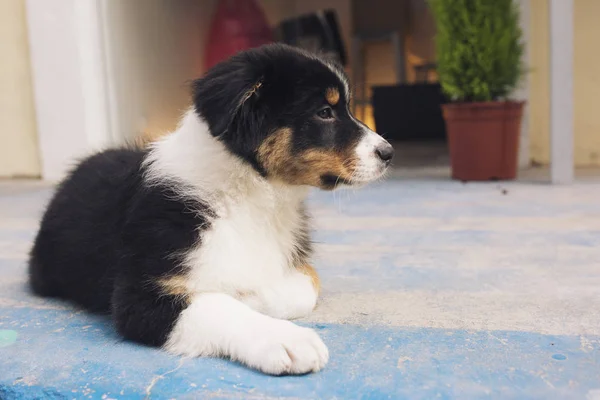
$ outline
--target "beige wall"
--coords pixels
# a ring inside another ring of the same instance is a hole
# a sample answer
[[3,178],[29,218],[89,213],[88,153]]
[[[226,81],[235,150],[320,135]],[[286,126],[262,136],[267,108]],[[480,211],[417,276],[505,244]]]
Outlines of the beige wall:
[[[596,50],[600,36],[600,0],[574,0],[574,103],[575,165],[580,166],[600,166],[600,113],[598,109],[600,89],[600,54]],[[549,120],[550,116],[549,59],[549,9],[547,0],[532,0],[531,14],[531,89],[529,105],[531,113],[530,124],[530,144],[531,158],[534,163],[547,164],[550,160]]]
[[0,0],[0,49],[1,53],[0,70],[0,177],[36,177],[40,175],[40,168],[37,144],[35,115],[31,79],[25,9],[24,0]]
[[575,32],[574,57],[574,94],[575,132],[575,160],[577,165],[586,166],[600,166],[600,54],[598,50],[600,46],[600,0],[575,0],[574,19]]
[[550,156],[549,120],[550,114],[550,92],[549,81],[550,77],[549,62],[550,57],[548,36],[549,28],[549,6],[547,0],[531,0],[530,24],[530,91],[528,105],[530,113],[529,124],[530,146],[530,157],[533,164],[548,164]]

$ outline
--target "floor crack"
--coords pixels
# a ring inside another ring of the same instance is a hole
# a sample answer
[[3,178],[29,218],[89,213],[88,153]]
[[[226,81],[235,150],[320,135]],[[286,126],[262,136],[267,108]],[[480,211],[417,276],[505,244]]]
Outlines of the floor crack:
[[147,386],[145,391],[146,395],[145,399],[150,399],[151,393],[153,388],[158,381],[168,375],[176,371],[182,367],[185,361],[185,359],[181,359],[178,364],[175,368],[162,374],[154,376],[151,381],[149,385]]

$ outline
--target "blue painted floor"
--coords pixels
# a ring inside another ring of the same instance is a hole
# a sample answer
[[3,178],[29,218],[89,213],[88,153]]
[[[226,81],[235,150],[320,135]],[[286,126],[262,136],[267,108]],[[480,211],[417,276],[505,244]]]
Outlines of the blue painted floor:
[[464,185],[450,181],[393,179],[357,192],[315,193],[311,200],[316,229],[317,253],[315,264],[323,279],[323,297],[313,315],[299,323],[317,329],[330,349],[331,362],[321,373],[298,377],[266,377],[227,361],[211,359],[179,359],[155,350],[120,341],[105,318],[83,313],[64,303],[30,297],[25,284],[25,257],[50,188],[34,183],[0,183],[0,399],[172,399],[219,398],[249,399],[284,398],[320,399],[365,398],[455,399],[478,398],[600,399],[600,180],[592,179],[567,188],[524,183]]

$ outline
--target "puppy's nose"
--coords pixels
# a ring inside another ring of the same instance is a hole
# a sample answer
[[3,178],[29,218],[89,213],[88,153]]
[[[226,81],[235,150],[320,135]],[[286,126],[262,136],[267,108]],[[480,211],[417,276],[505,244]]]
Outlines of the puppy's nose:
[[392,146],[388,143],[386,142],[379,145],[378,146],[375,150],[375,152],[377,155],[383,162],[388,163],[390,162],[394,155],[394,150]]

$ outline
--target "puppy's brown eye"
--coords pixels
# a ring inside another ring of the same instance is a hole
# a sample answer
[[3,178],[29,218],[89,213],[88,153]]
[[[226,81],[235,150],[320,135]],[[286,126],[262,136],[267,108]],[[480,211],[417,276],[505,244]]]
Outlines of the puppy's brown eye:
[[332,119],[333,117],[333,111],[330,107],[326,107],[317,112],[317,116],[323,119]]

